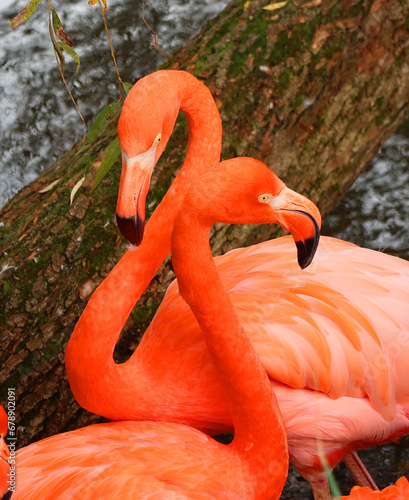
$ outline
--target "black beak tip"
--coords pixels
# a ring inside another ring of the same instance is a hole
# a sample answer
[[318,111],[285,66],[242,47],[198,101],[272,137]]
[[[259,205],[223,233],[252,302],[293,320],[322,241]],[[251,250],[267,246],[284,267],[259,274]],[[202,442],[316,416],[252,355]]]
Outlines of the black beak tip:
[[319,243],[320,235],[319,231],[314,234],[313,238],[309,238],[304,241],[300,241],[296,242],[298,258],[298,262],[301,269],[305,269],[312,261],[316,252]]
[[138,215],[135,217],[122,217],[117,214],[116,217],[118,226],[120,230],[123,235],[132,245],[139,246],[142,242],[144,231],[144,221]]

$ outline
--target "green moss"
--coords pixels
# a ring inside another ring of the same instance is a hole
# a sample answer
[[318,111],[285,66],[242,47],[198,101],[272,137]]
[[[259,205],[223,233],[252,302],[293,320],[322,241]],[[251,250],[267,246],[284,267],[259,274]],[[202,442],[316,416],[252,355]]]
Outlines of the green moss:
[[271,63],[275,65],[279,64],[293,54],[294,51],[299,47],[297,39],[299,37],[289,37],[287,33],[280,32],[277,37],[277,41],[272,51],[271,58]]
[[359,15],[360,14],[364,15],[365,13],[365,9],[361,2],[358,3],[350,8],[347,15],[348,17],[353,18]]
[[94,162],[96,158],[93,154],[88,154],[84,156],[80,156],[78,161],[73,165],[72,170],[74,172],[80,171],[84,171],[84,175],[86,173],[90,165]]
[[[321,24],[316,17],[314,20],[303,23],[298,24],[294,26],[292,39],[295,39],[291,45],[294,51],[295,50],[300,48],[300,44],[304,44],[310,45],[314,37],[316,30],[316,26]],[[297,42],[297,44],[294,43]]]
[[241,53],[237,50],[233,52],[230,67],[229,65],[228,76],[230,76],[240,74],[241,70],[244,65],[246,60],[248,59],[251,54],[247,53],[248,52]]
[[294,75],[292,69],[287,67],[288,68],[285,68],[283,72],[279,75],[278,80],[280,87],[286,87],[289,85],[288,84],[293,77]]
[[301,105],[304,101],[304,97],[303,94],[299,93],[298,93],[294,99],[292,105],[295,109],[296,108]]
[[197,61],[195,69],[195,76],[199,76],[202,71],[206,69],[207,65],[206,60],[203,58],[202,58]]
[[345,18],[345,11],[344,7],[341,2],[333,2],[333,4],[323,19],[321,24],[325,24],[331,22],[335,21],[333,20],[341,19]]
[[381,109],[383,106],[384,101],[384,97],[380,96],[380,98],[379,96],[375,102],[375,105],[377,109]]
[[342,35],[340,33],[335,39],[331,40],[331,43],[325,44],[321,51],[321,55],[325,58],[329,60],[330,60],[335,53],[342,50],[344,46],[345,42]]
[[382,124],[386,119],[388,117],[386,113],[382,113],[376,117],[375,120],[375,124],[378,126],[382,125]]
[[405,61],[406,63],[406,56],[399,56],[395,59],[394,63],[395,67],[400,67]]
[[333,192],[337,192],[342,190],[343,189],[343,185],[338,183],[337,183],[332,186],[331,187],[331,191]]
[[[222,39],[225,35],[229,35],[234,26],[236,26],[238,22],[240,15],[231,15],[230,19],[227,20],[219,25],[219,29],[215,30],[213,35],[209,41],[207,45],[212,47],[218,44]],[[227,14],[223,18],[227,17],[230,13],[227,9],[223,12]]]

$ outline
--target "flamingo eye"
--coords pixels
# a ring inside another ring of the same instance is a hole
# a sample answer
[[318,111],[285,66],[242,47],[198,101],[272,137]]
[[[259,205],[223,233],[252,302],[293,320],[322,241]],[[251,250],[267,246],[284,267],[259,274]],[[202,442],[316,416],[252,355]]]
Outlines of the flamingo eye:
[[158,144],[161,140],[162,138],[162,134],[160,133],[155,139],[154,144]]
[[270,197],[271,196],[267,194],[263,194],[258,197],[258,200],[261,202],[266,202]]

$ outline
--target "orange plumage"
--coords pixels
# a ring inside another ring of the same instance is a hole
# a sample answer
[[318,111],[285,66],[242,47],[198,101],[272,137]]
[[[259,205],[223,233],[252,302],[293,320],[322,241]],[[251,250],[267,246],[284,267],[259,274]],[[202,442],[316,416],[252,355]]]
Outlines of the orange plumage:
[[[325,481],[318,450],[320,441],[331,467],[351,450],[387,442],[409,432],[409,378],[405,376],[409,345],[409,319],[406,313],[409,294],[409,264],[405,261],[324,237],[315,263],[305,271],[299,271],[288,237],[247,249],[237,250],[217,259],[217,266],[243,324],[266,368],[277,395],[288,432],[290,457],[299,472],[311,482],[318,493]],[[131,231],[134,221],[140,232],[143,224],[135,215],[135,198],[140,208],[139,185],[144,186],[169,137],[179,108],[187,114],[190,133],[188,152],[184,166],[167,194],[150,219],[141,245],[128,251],[92,296],[67,346],[66,357],[67,374],[74,395],[84,408],[113,420],[146,419],[181,422],[212,433],[232,431],[232,424],[223,388],[209,360],[202,335],[189,308],[178,296],[176,283],[171,286],[164,301],[134,354],[127,362],[118,366],[111,356],[121,331],[134,306],[170,250],[170,236],[175,215],[185,192],[201,180],[202,173],[219,160],[221,140],[220,118],[209,91],[192,76],[184,72],[160,71],[139,81],[130,92],[124,105],[119,126],[119,136],[124,155],[118,210],[120,217],[130,221],[127,230]],[[132,172],[140,170],[140,165],[146,173],[133,184]]]
[[[297,226],[297,241],[304,241],[313,236],[318,241],[319,234],[311,234],[311,220],[319,213],[315,206],[303,197],[289,191],[264,164],[251,159],[236,159],[221,163],[216,171],[203,176],[202,182],[213,186],[221,173],[222,180],[209,198],[197,188],[189,193],[176,219],[172,237],[173,263],[184,298],[197,318],[214,368],[222,384],[236,435],[230,445],[223,445],[195,429],[177,424],[157,422],[116,422],[91,426],[51,437],[22,449],[17,456],[18,469],[15,499],[94,499],[115,498],[139,500],[162,499],[278,499],[287,477],[288,455],[286,435],[278,404],[265,370],[244,331],[220,279],[208,244],[209,228],[218,220],[240,223],[277,223],[279,219],[290,227]],[[267,191],[276,199],[275,192],[283,193],[279,203],[259,202],[259,195]],[[234,190],[230,187],[238,174],[244,177],[257,176],[258,181],[251,186],[246,183],[236,183]],[[305,257],[311,261],[316,249],[314,245]],[[238,197],[242,200],[239,206],[233,203]]]

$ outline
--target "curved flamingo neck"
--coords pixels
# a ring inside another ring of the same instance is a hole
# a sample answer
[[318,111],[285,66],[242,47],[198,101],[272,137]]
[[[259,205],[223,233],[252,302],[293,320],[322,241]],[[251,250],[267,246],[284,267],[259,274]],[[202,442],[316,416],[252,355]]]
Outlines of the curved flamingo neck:
[[192,214],[180,212],[176,220],[172,237],[172,260],[181,295],[191,308],[205,336],[209,351],[216,369],[222,379],[230,402],[235,434],[232,446],[244,458],[255,474],[267,477],[287,477],[288,457],[286,433],[276,398],[265,370],[242,327],[229,297],[218,274],[209,245],[209,227],[201,223]]
[[[140,246],[127,251],[114,268],[93,294],[83,312],[68,343],[65,356],[66,371],[73,394],[79,403],[88,410],[112,418],[118,418],[123,404],[123,392],[127,390],[126,372],[127,366],[132,365],[134,379],[138,381],[139,392],[143,398],[144,373],[142,367],[138,374],[138,349],[126,363],[118,365],[113,360],[114,349],[121,332],[133,308],[152,279],[162,262],[170,252],[170,241],[174,218],[186,190],[190,183],[208,168],[220,160],[222,129],[220,116],[210,91],[190,74],[174,71],[174,89],[170,89],[175,99],[178,99],[180,109],[186,114],[189,127],[189,139],[187,155],[181,171],[146,226],[144,239]],[[144,401],[139,402],[142,415]],[[175,106],[173,101],[167,105]],[[166,117],[166,108],[162,111]]]

